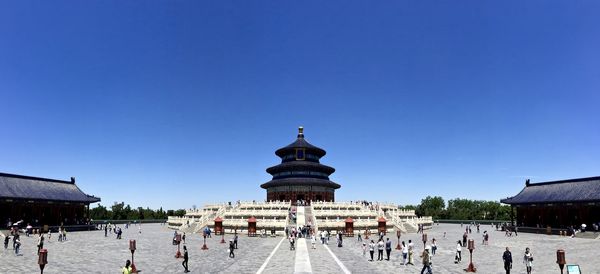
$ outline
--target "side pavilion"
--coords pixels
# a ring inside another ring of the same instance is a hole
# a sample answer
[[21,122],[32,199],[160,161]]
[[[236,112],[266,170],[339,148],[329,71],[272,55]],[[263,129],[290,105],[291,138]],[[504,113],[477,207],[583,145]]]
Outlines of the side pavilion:
[[600,176],[596,177],[592,177],[535,183],[531,183],[527,180],[524,188],[517,195],[501,200],[502,203],[510,204],[512,208],[516,208],[516,226],[523,227],[540,228],[545,229],[549,226],[553,229],[562,229],[572,226],[576,228],[584,224],[591,228],[591,224],[600,222]]
[[30,224],[35,227],[67,225],[82,225],[88,223],[89,211],[89,204],[99,202],[100,198],[86,194],[75,184],[75,178],[73,177],[68,181],[11,174],[4,173],[0,173],[0,220],[4,228],[9,222],[14,223],[21,221],[22,225]]

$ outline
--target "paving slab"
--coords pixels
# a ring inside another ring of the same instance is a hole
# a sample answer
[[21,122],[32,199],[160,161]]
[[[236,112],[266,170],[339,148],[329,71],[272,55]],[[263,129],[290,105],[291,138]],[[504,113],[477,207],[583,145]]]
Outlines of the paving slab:
[[[135,264],[144,273],[183,273],[182,260],[174,258],[178,246],[172,244],[173,231],[159,224],[143,224],[141,235],[133,225],[130,229],[123,229],[123,239],[117,241],[114,234],[104,237],[104,231],[76,232],[68,233],[68,241],[58,243],[56,234],[43,246],[48,249],[48,264],[45,269],[44,273],[119,273],[126,260],[131,258],[131,253],[128,249],[128,239],[136,239]],[[579,264],[584,274],[600,274],[599,240],[563,237],[552,235],[518,233],[516,237],[506,237],[503,233],[488,225],[481,227],[481,232],[487,230],[490,234],[490,244],[485,246],[481,244],[483,236],[473,228],[473,233],[468,236],[476,242],[473,259],[479,273],[490,274],[504,274],[501,256],[507,246],[513,251],[513,274],[526,273],[522,258],[525,247],[530,247],[535,259],[532,273],[560,273],[556,262],[556,249],[565,249],[567,263]],[[192,273],[256,273],[275,249],[275,252],[261,273],[273,274],[294,273],[297,253],[289,250],[289,243],[281,237],[267,238],[240,236],[235,258],[228,258],[228,244],[220,244],[221,236],[215,236],[207,239],[208,250],[201,250],[203,239],[200,234],[188,235],[186,245],[189,251],[189,266]],[[338,249],[332,236],[328,248],[351,273],[420,273],[422,265],[418,256],[423,249],[420,233],[403,234],[401,240],[415,242],[416,252],[415,265],[403,266],[400,251],[393,250],[390,261],[368,262],[368,255],[362,256],[362,243],[353,238],[344,237],[344,246]],[[465,226],[450,224],[440,224],[425,232],[429,239],[436,238],[438,242],[438,250],[433,259],[433,273],[463,273],[468,264],[468,250],[463,249],[463,261],[459,264],[454,264],[456,241],[461,239]],[[22,243],[21,256],[15,256],[11,243],[6,251],[0,246],[0,273],[38,273],[36,247],[37,237],[27,237],[21,234]],[[306,243],[308,256],[312,273],[345,273],[327,250],[319,242],[316,249],[311,249],[310,241],[298,239]],[[389,235],[395,248],[396,244],[396,235]],[[233,235],[227,234],[225,240],[233,239]]]

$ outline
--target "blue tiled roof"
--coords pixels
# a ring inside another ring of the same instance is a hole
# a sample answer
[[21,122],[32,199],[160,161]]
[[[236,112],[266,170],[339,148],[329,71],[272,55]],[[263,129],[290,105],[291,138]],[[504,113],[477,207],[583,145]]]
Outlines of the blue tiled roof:
[[37,200],[48,201],[56,201],[75,202],[90,203],[99,202],[100,198],[85,194],[75,185],[74,181],[66,181],[42,178],[19,175],[0,173],[0,198],[7,199]]
[[298,137],[297,140],[290,144],[284,147],[279,149],[276,151],[276,155],[280,156],[281,157],[285,155],[287,153],[292,152],[297,148],[304,148],[314,153],[320,157],[324,156],[326,154],[325,150],[322,149],[313,145],[306,141],[303,137]]
[[559,203],[596,202],[600,201],[600,177],[588,177],[590,178],[585,178],[537,183],[526,184],[522,191],[515,196],[501,200],[502,203],[509,204],[523,204],[546,203]]

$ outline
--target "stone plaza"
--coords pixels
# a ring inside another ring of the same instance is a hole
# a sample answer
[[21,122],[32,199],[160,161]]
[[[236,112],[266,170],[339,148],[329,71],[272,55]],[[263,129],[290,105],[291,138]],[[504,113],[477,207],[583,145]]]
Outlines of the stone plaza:
[[[403,233],[401,241],[413,240],[415,247],[415,265],[402,265],[401,252],[393,249],[390,261],[368,261],[369,252],[363,256],[360,242],[356,238],[344,237],[343,247],[335,246],[335,237],[331,237],[328,245],[317,244],[315,249],[311,248],[310,240],[299,239],[295,250],[291,250],[288,240],[282,236],[261,238],[239,234],[239,249],[235,250],[235,258],[228,258],[228,245],[220,243],[222,237],[214,235],[206,240],[208,250],[201,250],[203,239],[201,234],[186,235],[186,245],[189,251],[189,266],[192,273],[420,273],[422,266],[419,256],[423,249],[422,235],[415,233]],[[128,243],[130,239],[136,239],[135,264],[142,273],[183,273],[182,260],[174,257],[178,247],[172,244],[173,231],[162,224],[143,224],[140,234],[136,225],[124,230],[122,239],[118,240],[114,233],[104,237],[104,231],[68,232],[68,241],[58,243],[56,233],[43,245],[48,251],[48,263],[44,273],[119,273],[126,260],[132,258]],[[488,274],[503,273],[502,253],[507,246],[511,249],[514,263],[512,273],[526,273],[522,258],[525,247],[530,247],[535,259],[532,273],[560,273],[556,260],[556,249],[565,249],[567,264],[579,264],[583,273],[600,273],[600,259],[597,255],[598,240],[523,233],[507,238],[504,233],[489,225],[481,225],[481,234],[473,227],[469,238],[476,241],[473,260],[478,272]],[[426,231],[429,240],[436,238],[438,249],[433,259],[433,273],[463,273],[469,262],[469,251],[463,247],[463,260],[458,265],[454,263],[456,242],[461,239],[465,228],[458,224],[436,224]],[[0,257],[0,273],[38,273],[36,249],[37,237],[22,235],[21,256],[15,256],[11,242],[6,250],[2,249]],[[489,245],[482,246],[482,234],[485,229],[490,235]],[[392,239],[394,248],[397,242],[395,234],[390,233],[384,237]],[[227,242],[234,237],[228,233],[223,237]]]

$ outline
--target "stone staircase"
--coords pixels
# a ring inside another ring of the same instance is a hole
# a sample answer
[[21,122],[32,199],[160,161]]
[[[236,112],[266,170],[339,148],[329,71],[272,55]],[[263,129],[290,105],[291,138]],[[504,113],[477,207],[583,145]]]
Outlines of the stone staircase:
[[314,233],[317,234],[319,230],[318,225],[317,219],[316,218],[313,214],[313,210],[312,204],[311,206],[307,206],[305,210],[305,214],[307,215],[308,220],[310,220],[312,227]]
[[297,216],[297,206],[293,206],[289,209],[293,212],[296,212],[294,213],[296,217],[296,218],[289,217],[287,224],[287,226],[296,227],[297,225],[297,220],[296,222]]
[[385,215],[386,219],[390,220],[394,225],[395,228],[398,229],[404,233],[416,233],[418,230],[418,226],[415,224],[403,221],[401,221],[398,217],[393,215],[386,211]]
[[304,226],[306,223],[305,207],[301,206],[298,206],[296,212],[297,215],[296,220],[297,226]]
[[196,233],[201,232],[201,230],[212,222],[218,216],[222,216],[225,211],[227,210],[227,206],[223,206],[217,211],[215,211],[204,215],[198,220],[193,221],[188,225],[184,224],[178,229],[181,231],[187,233]]

